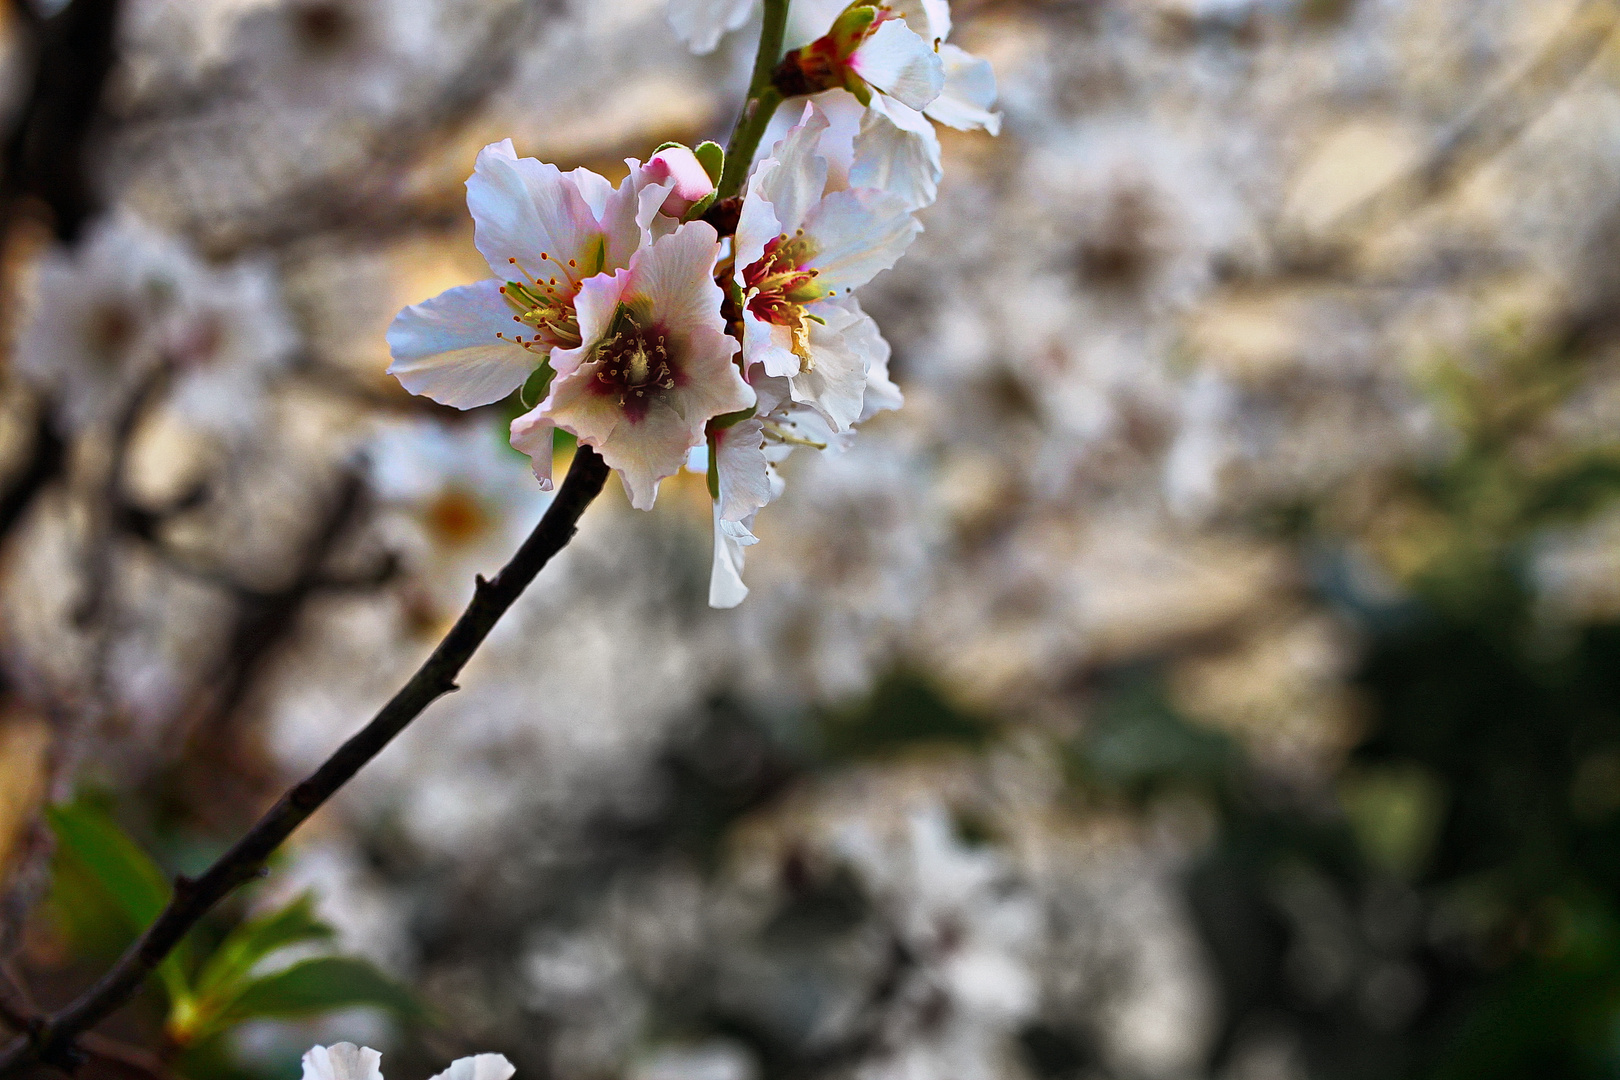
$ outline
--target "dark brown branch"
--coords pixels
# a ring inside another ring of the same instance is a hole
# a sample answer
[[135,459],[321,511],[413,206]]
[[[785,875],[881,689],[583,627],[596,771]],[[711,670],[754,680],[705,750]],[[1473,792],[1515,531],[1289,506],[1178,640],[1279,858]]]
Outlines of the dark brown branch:
[[7,536],[20,521],[36,495],[60,473],[65,462],[64,447],[51,422],[48,402],[40,401],[26,460],[0,494],[0,537]]
[[196,879],[179,878],[167,907],[103,978],[72,1003],[0,1049],[0,1077],[15,1075],[35,1061],[71,1070],[84,1058],[77,1038],[121,1006],[200,919],[225,896],[256,875],[279,844],[437,698],[457,688],[454,680],[497,622],[549,560],[571,540],[584,509],[602,491],[609,469],[593,450],[582,446],[551,506],[508,564],[490,582],[478,577],[474,598],[450,631],[411,678],[361,731],[348,740],[310,776],[292,788],[235,844]]

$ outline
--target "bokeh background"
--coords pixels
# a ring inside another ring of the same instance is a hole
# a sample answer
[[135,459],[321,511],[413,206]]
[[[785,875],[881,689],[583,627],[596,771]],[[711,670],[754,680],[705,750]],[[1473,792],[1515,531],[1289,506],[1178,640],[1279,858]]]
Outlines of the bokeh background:
[[[946,179],[911,255],[865,290],[908,403],[868,424],[847,454],[794,456],[785,495],[761,515],[740,609],[706,608],[710,521],[702,477],[677,477],[650,514],[631,511],[615,484],[445,698],[298,835],[270,874],[198,931],[195,965],[238,924],[297,908],[333,929],[255,964],[258,975],[336,955],[352,980],[197,1031],[157,983],[106,1027],[94,1075],[279,1080],[314,1041],[379,1046],[390,1078],[418,1080],[462,1053],[503,1051],[526,1080],[1262,1080],[1620,1076],[1620,6],[1594,0],[958,0],[954,40],[995,63],[1006,125],[1000,138],[944,132]],[[483,275],[460,188],[479,146],[510,135],[521,153],[617,176],[664,140],[725,139],[753,48],[747,29],[706,58],[686,54],[651,0],[11,0],[0,23],[4,355],[0,362],[0,970],[45,1007],[87,985],[134,932],[86,836],[113,836],[169,873],[198,869],[371,714],[446,629],[478,574],[496,570],[548,502],[504,438],[507,406],[460,414],[408,396],[386,375],[385,325],[399,307]]]

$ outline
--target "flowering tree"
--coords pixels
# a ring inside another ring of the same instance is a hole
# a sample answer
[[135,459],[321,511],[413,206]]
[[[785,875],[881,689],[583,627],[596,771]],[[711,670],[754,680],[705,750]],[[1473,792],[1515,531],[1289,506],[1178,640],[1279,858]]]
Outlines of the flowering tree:
[[[390,370],[410,392],[465,410],[519,395],[524,411],[511,422],[511,445],[530,457],[538,485],[550,490],[555,431],[571,434],[578,445],[567,476],[535,530],[493,580],[478,579],[473,599],[425,663],[375,717],[198,876],[178,878],[168,901],[108,974],[65,1009],[37,1017],[9,1003],[6,1011],[22,1030],[0,1053],[0,1076],[40,1062],[72,1070],[80,1060],[79,1040],[159,970],[203,914],[255,875],[291,833],[454,682],[501,616],[573,534],[579,517],[615,471],[634,507],[650,511],[662,482],[698,456],[707,472],[715,528],[710,604],[729,608],[744,599],[743,558],[757,513],[783,491],[775,466],[795,448],[840,449],[860,422],[902,403],[887,370],[889,348],[854,293],[898,260],[921,229],[913,214],[932,200],[939,178],[939,149],[930,121],[995,131],[994,82],[988,64],[946,43],[951,20],[945,0],[890,4],[765,1],[752,81],[728,145],[660,146],[615,186],[598,174],[519,157],[510,140],[483,148],[467,187],[477,246],[493,276],[404,309],[389,328]],[[62,344],[68,360],[30,372],[55,390],[64,430],[105,423],[140,383],[180,379],[177,401],[201,423],[226,433],[251,420],[257,381],[287,357],[263,280],[249,264],[214,273],[131,222],[113,222],[94,234],[78,257],[48,264],[43,275],[60,281],[25,333]],[[751,6],[675,0],[670,23],[700,51],[748,19]],[[377,1053],[342,1043],[305,1056],[305,1080],[379,1078]],[[505,1080],[512,1066],[491,1055],[455,1061],[443,1080]],[[788,125],[762,156],[760,147],[780,111]],[[227,349],[245,361],[221,367],[211,361]]]

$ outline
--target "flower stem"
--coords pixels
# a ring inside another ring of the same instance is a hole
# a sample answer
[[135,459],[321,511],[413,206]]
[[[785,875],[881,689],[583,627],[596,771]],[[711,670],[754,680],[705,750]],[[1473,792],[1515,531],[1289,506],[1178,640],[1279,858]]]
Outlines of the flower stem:
[[773,84],[772,75],[781,58],[789,0],[764,0],[764,18],[748,95],[727,145],[723,172],[716,191],[717,200],[740,194],[758,144],[783,98]]
[[91,1047],[76,1046],[79,1036],[126,1002],[158,965],[210,909],[239,886],[258,875],[270,855],[305,820],[439,697],[456,689],[455,678],[495,625],[549,560],[569,542],[584,510],[602,489],[610,469],[590,447],[581,444],[562,486],[537,526],[502,570],[491,580],[478,579],[473,600],[426,661],[365,727],[355,734],[306,779],[293,787],[238,841],[197,878],[179,878],[166,908],[98,982],[60,1012],[27,1020],[23,1030],[0,1050],[0,1077],[11,1076],[37,1061],[71,1072]]

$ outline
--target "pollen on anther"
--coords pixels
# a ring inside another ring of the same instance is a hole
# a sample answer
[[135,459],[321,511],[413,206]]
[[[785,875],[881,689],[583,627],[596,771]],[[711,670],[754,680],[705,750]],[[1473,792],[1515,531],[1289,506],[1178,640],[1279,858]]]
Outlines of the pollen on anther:
[[578,262],[574,259],[570,259],[567,264],[571,267],[576,267]]
[[515,265],[517,261],[514,257],[509,257],[509,264]]

